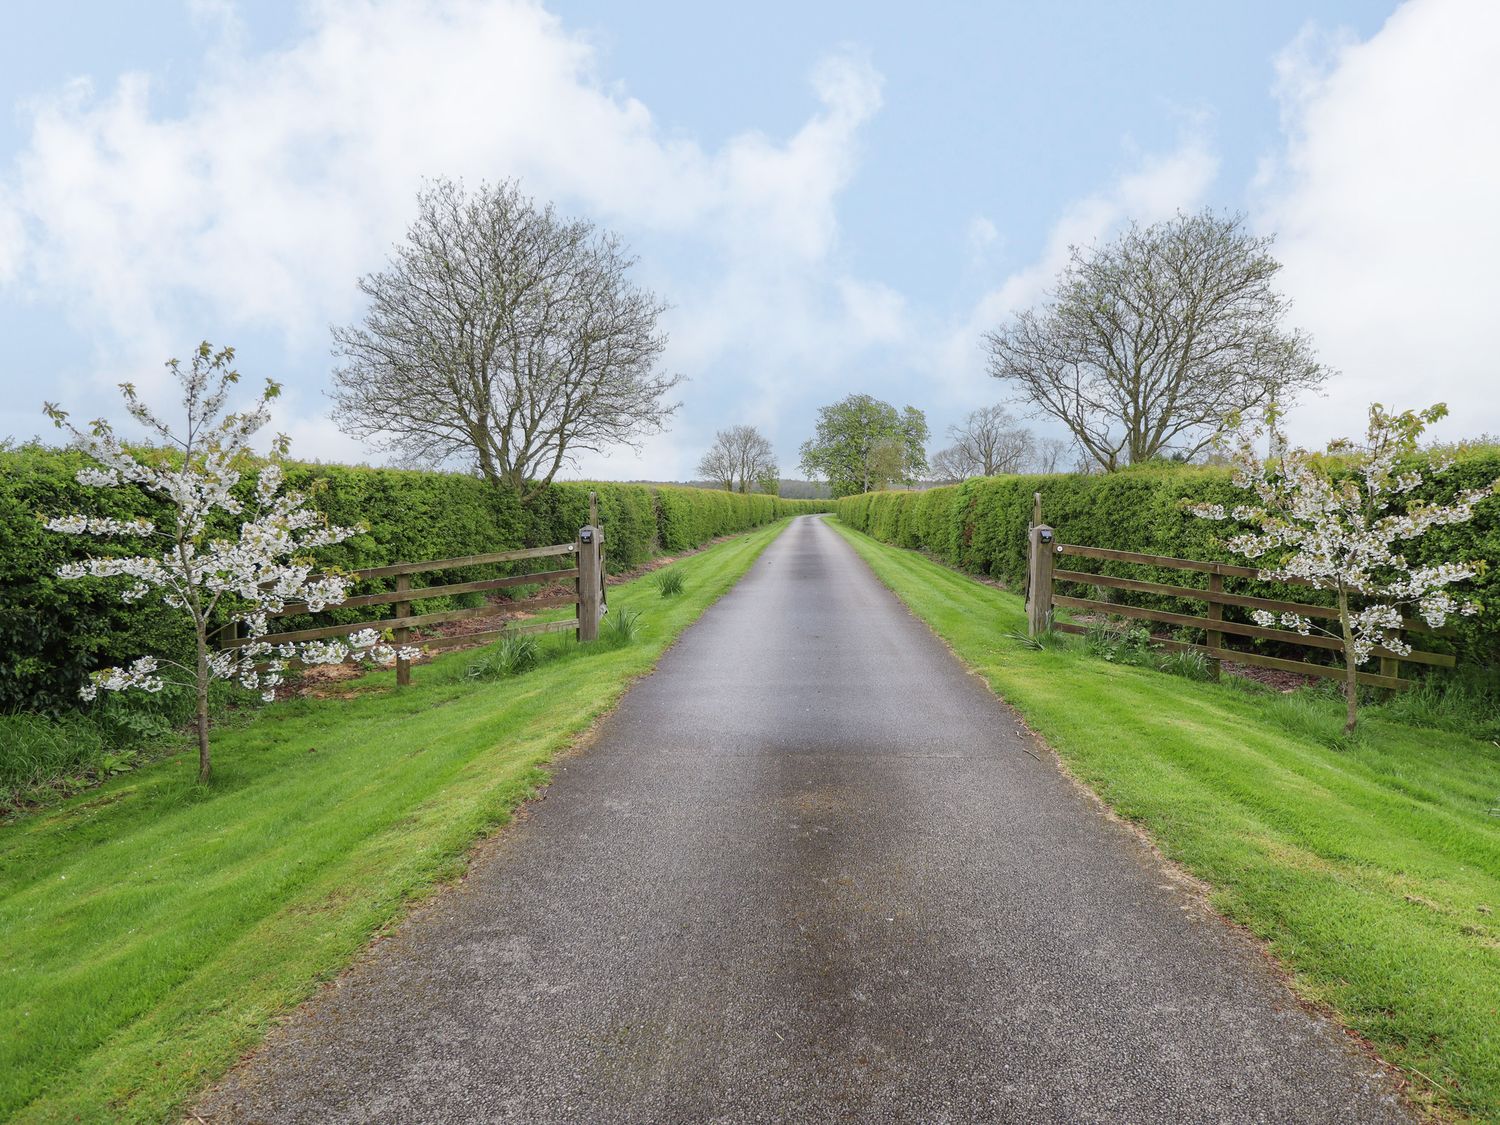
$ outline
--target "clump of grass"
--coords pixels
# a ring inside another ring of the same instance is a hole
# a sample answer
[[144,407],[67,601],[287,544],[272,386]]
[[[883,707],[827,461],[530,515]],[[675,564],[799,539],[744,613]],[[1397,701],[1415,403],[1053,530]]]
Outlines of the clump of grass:
[[1418,726],[1447,730],[1485,741],[1500,741],[1500,678],[1489,668],[1462,667],[1450,673],[1429,675],[1412,688],[1376,703],[1375,708],[1384,717]]
[[1321,683],[1289,692],[1276,694],[1260,702],[1265,718],[1290,734],[1306,738],[1337,751],[1348,751],[1361,745],[1363,727],[1350,734],[1343,731],[1346,715],[1341,689],[1333,683]]
[[684,581],[682,572],[674,568],[668,568],[657,572],[654,581],[662,598],[676,597],[683,591]]
[[106,740],[98,724],[81,715],[68,715],[57,718],[36,714],[0,714],[0,789],[16,791],[76,769],[86,768],[106,751]]
[[1203,653],[1192,650],[1177,650],[1162,653],[1157,657],[1156,666],[1159,671],[1197,681],[1210,681],[1213,677],[1213,669],[1210,661]]
[[1100,622],[1091,626],[1085,640],[1085,647],[1090,654],[1110,662],[1139,665],[1151,664],[1153,653],[1149,630],[1142,626],[1126,622]]
[[[47,802],[59,796],[75,792],[135,767],[144,760],[143,751],[172,739],[175,726],[185,721],[184,692],[170,687],[157,694],[108,695],[89,709],[61,714],[20,713],[0,714],[0,810]],[[210,702],[216,723],[224,722],[235,700],[231,685],[216,684]]]
[[536,635],[508,632],[497,642],[486,649],[468,665],[466,676],[471,679],[488,680],[520,675],[536,667],[542,660],[542,648]]
[[634,642],[643,628],[641,621],[641,615],[638,611],[627,609],[621,609],[606,615],[604,628],[602,631],[603,637],[611,646],[620,647],[628,645]]
[[1001,636],[1025,648],[1033,651],[1058,650],[1068,647],[1068,635],[1060,632],[1045,632],[1035,637],[1019,631],[1003,631]]

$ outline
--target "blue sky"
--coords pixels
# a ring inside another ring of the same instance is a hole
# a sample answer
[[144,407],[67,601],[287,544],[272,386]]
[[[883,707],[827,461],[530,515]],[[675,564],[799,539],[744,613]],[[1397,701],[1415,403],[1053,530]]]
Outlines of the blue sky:
[[670,367],[689,376],[673,430],[642,447],[582,463],[575,472],[610,477],[686,478],[716,427],[751,420],[771,435],[789,473],[818,406],[856,390],[925,408],[936,436],[969,409],[1004,397],[983,372],[978,334],[1040,298],[1069,244],[1106,236],[1121,223],[1206,205],[1246,212],[1254,229],[1277,232],[1295,318],[1340,372],[1326,395],[1293,413],[1294,436],[1311,443],[1356,430],[1371,399],[1416,406],[1443,397],[1455,408],[1450,434],[1500,430],[1488,325],[1499,294],[1490,266],[1500,258],[1500,18],[1489,0],[1318,3],[790,4],[435,3],[334,0],[319,3],[156,0],[128,5],[71,2],[12,9],[0,54],[0,437],[39,433],[41,398],[56,398],[84,417],[116,409],[112,382],[157,380],[161,361],[205,337],[238,346],[243,371],[285,380],[290,391],[278,420],[300,455],[383,461],[327,421],[328,326],[359,315],[355,283],[401,235],[421,176],[521,177],[528,189],[619,230],[641,256],[640,276],[672,304]]

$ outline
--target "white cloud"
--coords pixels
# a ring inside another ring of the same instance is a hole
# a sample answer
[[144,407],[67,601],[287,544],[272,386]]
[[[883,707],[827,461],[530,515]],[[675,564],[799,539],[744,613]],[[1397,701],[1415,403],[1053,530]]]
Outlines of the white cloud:
[[0,184],[0,286],[14,279],[20,271],[24,244],[24,233],[21,213]]
[[892,331],[884,316],[900,312],[890,295],[838,269],[836,199],[857,165],[859,129],[880,106],[880,77],[866,59],[846,50],[826,57],[810,76],[817,104],[804,125],[785,140],[745,132],[713,151],[662,130],[644,105],[602,80],[592,48],[536,3],[336,0],[311,8],[314,24],[303,39],[274,53],[242,54],[235,10],[221,0],[195,0],[194,13],[218,38],[214,65],[179,117],[157,110],[150,76],[131,74],[102,95],[82,81],[32,106],[32,136],[0,198],[0,276],[66,302],[119,366],[154,371],[167,349],[185,347],[212,327],[220,340],[248,331],[270,332],[307,369],[286,423],[309,444],[305,456],[348,452],[319,419],[328,325],[358,315],[357,276],[378,266],[404,230],[421,177],[442,174],[477,180],[519,175],[529,191],[613,225],[656,250],[642,266],[644,276],[677,305],[670,365],[694,376],[746,348],[764,348],[769,371],[753,388],[774,399],[790,367],[813,379]]
[[1254,220],[1264,230],[1277,232],[1282,285],[1295,301],[1294,320],[1311,333],[1326,361],[1342,371],[1317,406],[1292,413],[1294,436],[1311,443],[1362,431],[1365,407],[1373,400],[1406,407],[1446,400],[1456,416],[1445,424],[1450,433],[1500,432],[1500,374],[1492,342],[1500,297],[1500,131],[1500,6],[1489,0],[1411,0],[1366,42],[1308,29],[1277,59],[1277,85],[1287,137],[1284,149],[1266,162],[1256,192]]

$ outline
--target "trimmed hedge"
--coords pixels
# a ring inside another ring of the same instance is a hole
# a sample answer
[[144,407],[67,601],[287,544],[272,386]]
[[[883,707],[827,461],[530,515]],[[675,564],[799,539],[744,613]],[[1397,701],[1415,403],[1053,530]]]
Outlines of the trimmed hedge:
[[[1223,546],[1231,525],[1197,519],[1184,510],[1186,504],[1212,500],[1229,506],[1245,499],[1226,469],[1152,466],[1104,475],[997,476],[921,491],[889,491],[842,498],[835,507],[840,520],[883,541],[927,552],[963,570],[995,578],[1018,591],[1025,588],[1028,534],[1034,493],[1041,493],[1043,519],[1056,529],[1059,541],[1182,558],[1246,563]],[[1484,503],[1471,523],[1431,530],[1407,555],[1415,562],[1480,559],[1490,566],[1465,589],[1482,607],[1478,617],[1459,619],[1455,646],[1467,662],[1494,663],[1500,649],[1500,498]],[[1414,495],[1432,502],[1450,498],[1458,488],[1479,487],[1500,477],[1500,451],[1488,448],[1459,454],[1453,468],[1438,481],[1425,483]],[[1180,571],[1070,559],[1068,567],[1191,586],[1194,576]],[[1288,600],[1315,601],[1319,595],[1305,587],[1231,580],[1225,586]],[[1111,590],[1112,598],[1137,604],[1165,604],[1163,599]]]
[[[355,570],[410,560],[451,558],[572,540],[587,518],[589,491],[596,491],[606,538],[606,566],[615,573],[637,566],[659,551],[677,552],[790,515],[831,509],[831,503],[687,488],[602,482],[553,484],[523,508],[514,495],[462,474],[318,464],[292,464],[286,469],[290,486],[312,490],[315,506],[337,524],[364,524],[370,530],[319,553],[324,563]],[[0,449],[0,663],[0,713],[20,710],[57,713],[76,707],[78,688],[90,670],[153,653],[189,652],[191,635],[178,616],[151,602],[126,605],[117,597],[122,580],[59,581],[54,572],[62,563],[108,546],[46,531],[38,517],[80,511],[99,516],[164,518],[163,504],[136,488],[96,489],[78,486],[73,475],[90,462],[78,451],[31,445]],[[444,571],[434,582],[457,582],[511,572],[501,566]],[[446,602],[434,599],[417,612],[442,608]],[[367,611],[351,610],[336,614],[354,620]]]

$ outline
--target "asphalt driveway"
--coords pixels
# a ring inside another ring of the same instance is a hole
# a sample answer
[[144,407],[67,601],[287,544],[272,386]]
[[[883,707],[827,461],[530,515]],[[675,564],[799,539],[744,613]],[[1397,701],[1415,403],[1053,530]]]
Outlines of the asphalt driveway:
[[1211,916],[1130,832],[1106,819],[1045,757],[1033,757],[1009,712],[886,590],[835,532],[804,516],[776,541],[736,589],[710,610],[627,697],[587,749],[560,762],[547,797],[489,847],[461,886],[443,894],[308,1006],[196,1108],[210,1122],[1264,1121],[1381,1122],[1408,1120],[1383,1079],[1334,1026],[1301,1010],[1250,941]]

